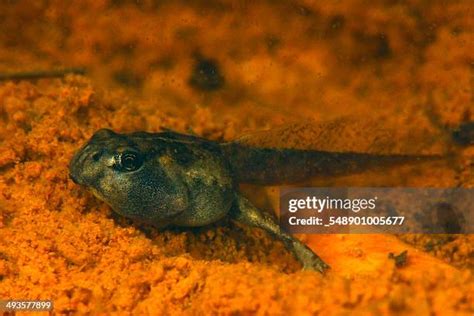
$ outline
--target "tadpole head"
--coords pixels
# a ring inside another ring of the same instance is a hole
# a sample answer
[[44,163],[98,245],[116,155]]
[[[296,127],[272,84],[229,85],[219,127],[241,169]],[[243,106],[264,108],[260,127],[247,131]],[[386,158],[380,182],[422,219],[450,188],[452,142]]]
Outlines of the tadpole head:
[[119,143],[120,139],[116,133],[108,129],[100,129],[91,137],[89,141],[76,152],[71,161],[69,167],[70,178],[77,184],[88,186],[93,185],[101,176],[105,168],[114,164],[114,145]]
[[74,182],[87,188],[97,197],[107,203],[117,212],[128,217],[146,222],[155,221],[168,217],[171,213],[183,211],[187,206],[187,194],[185,189],[180,186],[180,179],[169,175],[160,162],[160,154],[156,149],[159,144],[145,134],[119,134],[107,129],[101,129],[96,132],[85,145],[81,147],[71,160],[69,167],[70,177]]

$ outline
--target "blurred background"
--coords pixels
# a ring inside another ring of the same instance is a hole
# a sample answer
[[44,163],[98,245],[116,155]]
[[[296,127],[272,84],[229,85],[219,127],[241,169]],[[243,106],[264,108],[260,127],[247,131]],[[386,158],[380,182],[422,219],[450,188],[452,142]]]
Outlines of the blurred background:
[[397,124],[426,119],[442,128],[473,119],[473,25],[471,1],[441,1],[405,0],[368,1],[362,0],[338,1],[130,1],[17,1],[9,0],[0,2],[0,72],[42,70],[83,66],[97,87],[125,89],[128,95],[144,100],[150,108],[181,114],[202,106],[225,121],[239,114],[238,129],[263,127],[288,121],[299,121],[308,119],[325,120],[353,114],[362,118],[380,115],[404,117]]

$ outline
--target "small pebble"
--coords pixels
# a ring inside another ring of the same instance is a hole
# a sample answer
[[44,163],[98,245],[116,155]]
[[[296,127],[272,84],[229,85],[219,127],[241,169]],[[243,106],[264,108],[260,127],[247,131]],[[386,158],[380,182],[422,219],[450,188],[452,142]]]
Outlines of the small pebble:
[[461,124],[460,126],[453,131],[452,136],[453,140],[460,145],[466,146],[469,145],[473,145],[474,143],[474,120],[473,122],[469,122]]
[[202,57],[198,57],[189,81],[190,85],[195,88],[202,91],[214,91],[220,89],[224,84],[224,78],[221,73],[218,65],[216,61],[212,59],[207,59]]

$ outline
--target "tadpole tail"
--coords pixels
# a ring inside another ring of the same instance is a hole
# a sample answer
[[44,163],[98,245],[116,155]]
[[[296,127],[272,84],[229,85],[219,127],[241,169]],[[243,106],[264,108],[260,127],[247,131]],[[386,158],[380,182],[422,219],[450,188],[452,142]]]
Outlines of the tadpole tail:
[[349,152],[335,152],[293,149],[264,148],[252,147],[236,143],[227,143],[222,145],[223,152],[227,157],[238,183],[244,183],[273,185],[297,183],[316,176],[330,176],[351,174],[367,170],[409,163],[423,162],[443,159],[447,156],[435,155],[383,155]]

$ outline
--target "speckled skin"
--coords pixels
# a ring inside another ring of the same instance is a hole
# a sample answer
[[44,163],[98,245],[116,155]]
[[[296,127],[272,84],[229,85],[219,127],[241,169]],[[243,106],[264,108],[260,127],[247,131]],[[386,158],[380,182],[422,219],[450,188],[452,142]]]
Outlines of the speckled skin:
[[[186,226],[200,226],[212,223],[225,216],[234,200],[234,185],[232,177],[218,146],[210,142],[200,141],[192,137],[177,139],[175,134],[169,133],[150,134],[141,132],[125,135],[118,134],[104,128],[98,131],[84,147],[74,156],[70,166],[71,177],[78,183],[89,187],[97,197],[108,203],[115,211],[124,216],[143,222],[151,223],[157,226],[165,226],[171,224]],[[143,158],[143,164],[137,171],[121,171],[114,168],[118,155],[124,152],[132,152],[140,154]]]
[[88,187],[96,196],[110,205],[115,211],[124,216],[159,227],[173,225],[194,227],[210,224],[226,216],[231,216],[234,220],[263,229],[280,239],[302,264],[305,269],[323,272],[328,266],[306,246],[281,230],[273,218],[257,209],[237,191],[237,182],[269,184],[297,181],[316,174],[328,175],[354,172],[380,163],[381,165],[401,163],[420,159],[420,157],[398,155],[386,156],[371,155],[360,153],[340,153],[284,149],[254,148],[247,147],[236,142],[222,144],[197,137],[168,131],[157,133],[138,132],[129,134],[119,134],[107,129],[103,129],[96,132],[86,145],[81,148],[72,159],[70,166],[70,174],[74,182]]
[[[232,167],[226,156],[229,148],[224,145],[194,136],[180,134],[172,132],[119,134],[107,129],[103,129],[96,132],[93,136],[74,156],[70,164],[70,175],[74,182],[86,186],[100,199],[109,204],[115,211],[124,216],[159,227],[171,225],[188,226],[203,226],[214,222],[226,216],[231,216],[234,220],[263,229],[282,240],[306,269],[322,272],[329,267],[305,245],[282,231],[272,218],[254,207],[250,202],[238,193]],[[132,153],[139,163],[125,171],[121,166],[121,158]]]

